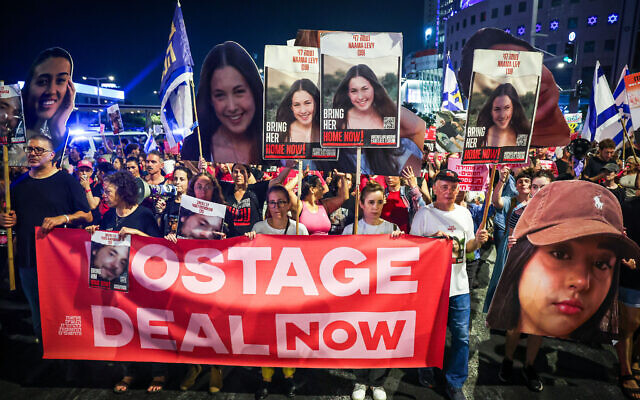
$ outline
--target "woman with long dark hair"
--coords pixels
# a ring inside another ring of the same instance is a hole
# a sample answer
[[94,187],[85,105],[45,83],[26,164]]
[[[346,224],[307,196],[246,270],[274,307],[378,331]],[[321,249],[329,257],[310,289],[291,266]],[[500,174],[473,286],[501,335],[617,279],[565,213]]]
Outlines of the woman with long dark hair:
[[518,136],[523,135],[528,135],[530,131],[530,123],[527,118],[516,89],[509,83],[505,83],[498,86],[493,92],[479,112],[476,125],[478,126],[485,127],[485,135],[479,146],[499,147],[508,146],[516,146]]
[[62,154],[61,148],[64,146],[67,120],[73,110],[76,90],[72,81],[73,61],[68,51],[58,47],[53,47],[39,53],[30,68],[26,78],[23,93],[25,124],[27,131],[27,139],[37,133],[41,133],[51,138],[54,144],[54,149],[57,153]]
[[310,79],[301,79],[294,82],[277,109],[276,118],[276,122],[287,122],[287,130],[281,137],[281,142],[302,142],[307,143],[316,142],[320,142],[320,109],[319,105],[320,93],[315,84]]
[[[202,155],[207,161],[228,162],[238,162],[246,164],[254,164],[259,161],[262,147],[262,132],[263,84],[256,65],[250,55],[237,43],[228,41],[214,47],[205,58],[201,71],[196,101],[202,144]],[[181,150],[182,160],[200,160],[198,138],[195,134],[187,137]]]

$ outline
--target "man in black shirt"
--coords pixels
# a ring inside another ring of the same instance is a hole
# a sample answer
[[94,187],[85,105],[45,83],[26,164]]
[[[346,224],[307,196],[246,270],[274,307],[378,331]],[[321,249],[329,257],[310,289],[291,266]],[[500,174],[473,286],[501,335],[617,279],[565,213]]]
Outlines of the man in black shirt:
[[616,145],[612,139],[605,139],[598,143],[598,154],[587,159],[586,164],[582,172],[582,179],[588,180],[592,182],[597,183],[604,178],[606,174],[602,172],[602,168],[608,163],[615,162],[614,159]]
[[15,226],[17,242],[16,263],[18,267],[23,288],[31,309],[34,332],[37,337],[41,337],[35,243],[35,226],[41,226],[41,233],[45,235],[57,226],[80,223],[91,222],[92,218],[84,191],[80,184],[74,177],[63,171],[58,170],[53,163],[55,156],[51,139],[42,135],[36,135],[29,140],[26,149],[30,171],[16,180],[12,185],[12,203],[15,209],[9,213],[0,213],[0,225],[4,227]]

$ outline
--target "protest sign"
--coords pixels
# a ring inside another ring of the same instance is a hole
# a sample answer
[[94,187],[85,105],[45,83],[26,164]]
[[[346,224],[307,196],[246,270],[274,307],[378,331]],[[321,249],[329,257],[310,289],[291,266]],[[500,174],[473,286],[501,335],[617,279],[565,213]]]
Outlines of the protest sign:
[[181,199],[177,231],[179,237],[195,239],[214,239],[223,237],[223,224],[227,208],[225,205],[195,198],[184,194]]
[[467,113],[465,112],[453,112],[444,110],[444,111],[435,111],[436,123],[436,142],[443,152],[456,153],[461,153],[463,149],[464,137],[464,128],[466,123]]
[[179,240],[176,245],[163,239],[132,236],[130,259],[130,284],[128,293],[90,289],[85,283],[90,244],[88,233],[82,230],[56,229],[36,242],[43,335],[44,358],[80,359],[227,365],[332,368],[369,368],[442,366],[448,307],[452,244],[448,240],[408,236],[390,240],[388,235],[324,237],[259,235],[252,241],[243,237],[221,240]]
[[323,147],[344,147],[395,148],[400,145],[399,130],[399,109],[402,47],[402,33],[392,33],[326,32],[320,35],[321,66],[321,96],[322,100],[321,115],[321,142]]
[[117,232],[96,231],[91,237],[91,248],[89,278],[89,287],[122,291],[127,293],[129,285],[129,251],[131,240],[130,235],[121,240]]
[[488,178],[489,170],[488,166],[484,165],[461,165],[461,158],[456,158],[450,157],[448,160],[448,169],[456,172],[460,180],[458,187],[460,191],[487,191],[488,187],[487,178]]
[[114,104],[107,108],[107,111],[111,124],[114,135],[124,131],[123,123],[121,115],[118,104]]
[[489,50],[477,49],[474,53],[473,70],[471,82],[469,103],[464,143],[463,164],[494,163],[524,163],[527,158],[539,92],[542,67],[542,54],[537,52]]
[[583,121],[582,117],[582,113],[568,113],[564,115],[565,119],[570,129],[570,136],[571,140],[578,138],[582,130]]
[[17,85],[0,85],[0,144],[4,145],[11,144],[22,143],[26,142],[23,106],[20,87]]
[[323,149],[320,145],[320,92],[318,88],[319,72],[318,48],[268,45],[265,49],[265,63],[264,74],[265,84],[263,153],[263,159],[336,159],[338,149]]
[[634,131],[640,129],[640,72],[625,76],[625,87]]

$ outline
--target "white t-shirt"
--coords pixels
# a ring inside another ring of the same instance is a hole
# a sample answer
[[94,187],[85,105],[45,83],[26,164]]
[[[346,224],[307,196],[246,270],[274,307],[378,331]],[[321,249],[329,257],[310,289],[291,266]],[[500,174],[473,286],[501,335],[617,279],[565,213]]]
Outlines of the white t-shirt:
[[621,186],[625,188],[627,198],[636,197],[635,182],[636,178],[636,174],[630,174],[622,177],[621,177],[619,182]]
[[[382,223],[378,225],[370,225],[365,222],[363,218],[358,221],[358,234],[368,235],[379,234],[391,234],[394,230],[398,230],[395,224],[389,222],[385,220],[382,220]],[[349,234],[353,234],[353,230],[354,224],[352,223],[345,227],[342,234],[345,235]]]
[[441,231],[452,237],[453,241],[452,268],[450,290],[450,297],[462,294],[469,293],[469,288],[465,257],[466,251],[466,243],[475,238],[473,221],[470,213],[467,208],[462,207],[458,205],[454,205],[454,210],[450,211],[442,211],[429,204],[428,206],[420,208],[414,217],[412,224],[410,233],[413,235],[424,236],[433,236],[437,231]]
[[[280,229],[276,229],[272,227],[268,224],[267,220],[263,220],[258,222],[253,226],[253,230],[258,234],[283,235],[296,235],[296,221],[289,218],[289,226],[285,234],[285,228]],[[309,235],[307,228],[300,222],[298,230],[300,235]]]

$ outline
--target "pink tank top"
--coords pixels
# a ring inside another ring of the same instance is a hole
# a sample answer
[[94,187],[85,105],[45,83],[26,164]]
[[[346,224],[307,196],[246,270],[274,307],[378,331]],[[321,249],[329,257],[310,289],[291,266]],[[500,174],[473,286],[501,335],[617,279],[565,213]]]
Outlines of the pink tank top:
[[310,235],[328,235],[331,228],[331,223],[326,211],[323,205],[318,204],[318,211],[314,213],[309,211],[309,210],[303,201],[303,208],[299,218],[300,223],[302,223],[307,229]]

